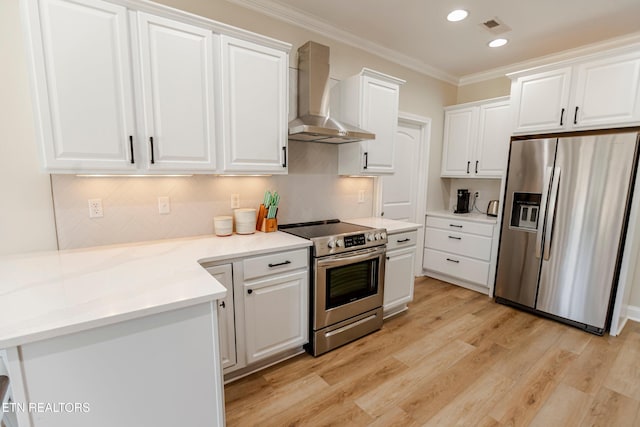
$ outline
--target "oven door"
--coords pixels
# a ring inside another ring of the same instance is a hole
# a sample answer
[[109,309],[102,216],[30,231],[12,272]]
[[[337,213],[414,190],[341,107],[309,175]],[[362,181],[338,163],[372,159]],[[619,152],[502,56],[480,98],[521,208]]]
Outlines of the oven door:
[[384,281],[386,245],[372,248],[319,258],[315,259],[314,314],[314,330],[318,330],[330,325],[337,323],[382,306]]

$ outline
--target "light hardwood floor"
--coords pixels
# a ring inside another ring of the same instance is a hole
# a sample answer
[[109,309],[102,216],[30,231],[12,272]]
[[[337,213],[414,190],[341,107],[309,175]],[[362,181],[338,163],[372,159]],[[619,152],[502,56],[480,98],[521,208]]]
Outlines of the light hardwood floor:
[[422,278],[416,280],[414,301],[407,312],[386,321],[382,330],[317,358],[304,354],[225,386],[227,422],[229,426],[294,426],[298,425],[373,426],[603,426],[640,426],[640,324],[629,323],[620,337],[598,337],[564,325],[494,303],[486,296],[432,279]]

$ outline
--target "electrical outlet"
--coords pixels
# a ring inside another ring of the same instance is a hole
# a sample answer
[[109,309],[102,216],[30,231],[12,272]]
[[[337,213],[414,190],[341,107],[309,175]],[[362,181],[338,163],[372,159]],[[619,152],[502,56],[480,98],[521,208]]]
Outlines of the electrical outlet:
[[234,194],[236,193],[232,194],[231,195],[231,208],[234,209],[239,208],[240,206],[240,198],[239,194]]
[[170,198],[167,196],[161,196],[159,197],[158,198],[158,208],[159,214],[169,214],[171,210],[170,205]]
[[90,218],[100,218],[104,216],[103,214],[103,210],[102,201],[100,198],[96,198],[92,199],[88,199],[89,215]]
[[359,190],[358,193],[358,203],[364,203],[365,201],[365,190]]
[[480,198],[479,197],[479,193],[480,192],[476,191],[474,197],[476,199]]

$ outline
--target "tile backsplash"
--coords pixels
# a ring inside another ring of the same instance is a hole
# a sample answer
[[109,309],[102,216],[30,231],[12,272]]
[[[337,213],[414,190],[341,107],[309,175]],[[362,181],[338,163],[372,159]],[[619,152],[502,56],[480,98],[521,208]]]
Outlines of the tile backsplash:
[[[266,190],[277,191],[281,196],[278,218],[279,223],[306,221],[333,218],[352,218],[372,215],[373,179],[341,177],[337,175],[337,146],[322,144],[289,142],[289,174],[280,176],[242,177],[195,175],[188,177],[79,177],[72,175],[52,175],[52,188],[59,248],[64,249],[169,238],[213,234],[213,217],[219,215],[232,215],[231,194],[239,194],[241,207],[258,207]],[[104,214],[103,218],[89,218],[88,199],[102,199]],[[170,214],[158,213],[158,199],[162,195],[170,198]],[[358,192],[365,191],[365,203],[358,203]]]

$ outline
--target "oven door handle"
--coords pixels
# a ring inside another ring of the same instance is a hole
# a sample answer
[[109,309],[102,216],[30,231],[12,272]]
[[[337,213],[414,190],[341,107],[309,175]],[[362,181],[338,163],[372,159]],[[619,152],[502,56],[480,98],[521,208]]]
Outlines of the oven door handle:
[[349,252],[318,259],[317,263],[318,267],[328,266],[338,264],[345,264],[345,260],[349,263],[361,261],[378,257],[382,255],[386,252],[386,246],[379,246],[374,249],[370,249],[359,251]]

